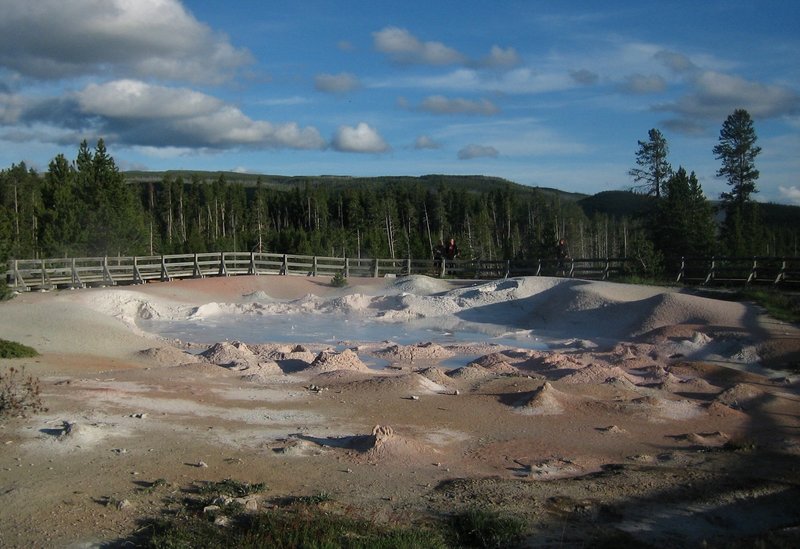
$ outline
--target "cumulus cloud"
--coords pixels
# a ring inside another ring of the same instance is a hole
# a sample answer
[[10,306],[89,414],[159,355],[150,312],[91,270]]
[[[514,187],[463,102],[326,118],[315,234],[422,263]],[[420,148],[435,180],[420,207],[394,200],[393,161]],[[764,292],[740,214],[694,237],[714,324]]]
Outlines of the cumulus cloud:
[[252,62],[252,56],[247,50],[234,48],[225,36],[214,32],[206,25],[196,20],[178,0],[69,0],[37,0],[33,2],[2,0],[0,6],[3,15],[0,19],[0,66],[27,77],[45,80],[79,76],[100,72],[206,83],[219,83],[229,78],[240,68]]
[[21,119],[30,126],[46,124],[79,132],[105,136],[121,144],[156,147],[225,148],[241,147],[268,148],[320,149],[326,146],[317,129],[312,127],[301,128],[295,123],[274,124],[267,121],[250,119],[237,108],[218,99],[189,89],[153,85],[135,80],[126,79],[91,85],[64,98],[46,100],[29,108]]
[[418,150],[431,149],[438,149],[442,146],[427,135],[422,135],[417,137],[414,143],[414,148]]
[[338,129],[332,141],[332,145],[335,150],[343,152],[370,153],[381,153],[389,150],[389,146],[380,135],[377,131],[364,122],[360,122],[356,127],[342,126]]
[[465,57],[456,50],[441,43],[433,41],[423,42],[409,32],[408,30],[396,27],[388,27],[373,33],[374,45],[377,50],[388,55],[394,62],[409,64],[442,65],[465,62]]
[[460,98],[449,98],[439,95],[426,97],[420,105],[420,109],[424,111],[436,114],[455,114],[488,115],[496,114],[499,110],[493,103],[485,99],[476,101]]
[[800,110],[800,95],[795,91],[784,86],[764,84],[747,80],[743,78],[713,71],[704,71],[695,75],[689,82],[691,91],[674,102],[657,105],[654,110],[676,114],[676,119],[667,122],[676,127],[686,124],[691,125],[703,121],[722,121],[737,108],[744,108],[755,118],[771,118],[797,114]]
[[482,157],[496,157],[500,154],[494,147],[474,144],[470,144],[458,151],[458,158],[461,160],[467,160]]
[[795,204],[800,205],[800,187],[793,185],[788,187],[784,186],[780,186],[778,187],[781,197],[787,201]]
[[488,55],[479,61],[478,65],[491,68],[506,68],[515,66],[519,64],[521,60],[516,50],[512,47],[504,49],[496,45],[493,45]]
[[347,73],[342,73],[338,74],[320,74],[315,77],[315,89],[328,93],[341,94],[349,92],[356,89],[360,86],[358,79],[354,75]]

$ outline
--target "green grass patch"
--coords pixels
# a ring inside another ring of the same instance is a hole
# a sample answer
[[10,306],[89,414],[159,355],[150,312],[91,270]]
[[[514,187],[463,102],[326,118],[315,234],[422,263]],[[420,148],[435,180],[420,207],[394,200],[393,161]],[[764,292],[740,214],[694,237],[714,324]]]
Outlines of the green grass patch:
[[748,288],[739,293],[741,298],[754,301],[766,309],[769,315],[779,320],[792,323],[800,323],[800,295],[792,294],[774,290],[761,288]]
[[34,349],[28,346],[16,342],[0,339],[0,358],[28,358],[38,356],[38,352]]
[[440,549],[460,547],[513,547],[521,541],[527,524],[520,519],[483,510],[471,510],[436,520],[378,523],[367,519],[356,509],[336,502],[330,494],[322,492],[307,497],[273,498],[268,510],[263,509],[263,499],[259,510],[246,511],[241,504],[219,502],[219,495],[246,496],[262,490],[264,484],[252,484],[226,479],[222,481],[202,483],[184,490],[185,497],[179,500],[169,498],[161,517],[141,519],[133,537],[118,542],[138,547],[163,548],[257,548],[261,547],[323,549],[335,548],[374,549]]
[[457,546],[488,548],[498,548],[511,546],[520,541],[524,533],[526,525],[522,520],[516,517],[500,514],[480,509],[471,509],[451,517],[450,524]]
[[210,482],[205,483],[196,490],[200,495],[212,495],[216,496],[223,495],[233,497],[244,497],[265,491],[266,487],[264,483],[250,483],[229,479],[225,479],[220,481]]

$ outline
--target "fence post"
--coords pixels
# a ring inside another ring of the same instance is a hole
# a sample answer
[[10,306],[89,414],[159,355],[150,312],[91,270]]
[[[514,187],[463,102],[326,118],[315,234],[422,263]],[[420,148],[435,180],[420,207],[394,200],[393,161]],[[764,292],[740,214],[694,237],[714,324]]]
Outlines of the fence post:
[[288,258],[287,254],[283,254],[283,262],[281,268],[280,274],[283,275],[288,275]]
[[676,282],[680,282],[685,276],[685,258],[683,255],[681,258],[681,263],[679,272],[677,277]]
[[138,259],[135,255],[133,258],[133,284],[144,284],[144,281],[141,275],[140,271],[138,267]]
[[73,288],[78,287],[83,287],[76,269],[76,259],[72,257],[71,266],[71,273],[72,283],[71,285]]
[[774,283],[772,284],[776,286],[784,279],[786,270],[786,259],[784,258],[781,262],[781,267],[779,272],[776,277]]
[[107,283],[111,285],[115,285],[115,281],[111,275],[108,265],[108,257],[104,256],[102,265],[103,269],[103,279],[104,283]]
[[218,276],[228,276],[226,267],[225,262],[225,254],[224,252],[220,252],[220,259]]
[[750,273],[746,282],[745,283],[746,286],[750,284],[751,282],[757,278],[757,259],[758,258],[754,257],[753,262]]
[[312,260],[312,276],[316,277],[318,273],[318,257],[315,255]]
[[165,260],[165,257],[162,253],[161,258],[161,281],[164,282],[169,281],[170,279]]
[[715,265],[715,258],[716,257],[712,256],[710,263],[709,271],[704,282],[703,283],[704,285],[709,283],[714,277]]
[[607,256],[605,263],[605,265],[603,273],[602,280],[607,280],[609,275],[610,267],[610,260]]
[[349,258],[345,257],[344,270],[344,274],[345,278],[349,278],[350,274],[350,263]]
[[379,275],[379,259],[377,258],[375,258],[374,263],[374,270],[373,275],[376,279]]
[[251,251],[250,256],[250,262],[248,272],[249,275],[258,275],[258,272],[256,267],[255,258],[255,253]]

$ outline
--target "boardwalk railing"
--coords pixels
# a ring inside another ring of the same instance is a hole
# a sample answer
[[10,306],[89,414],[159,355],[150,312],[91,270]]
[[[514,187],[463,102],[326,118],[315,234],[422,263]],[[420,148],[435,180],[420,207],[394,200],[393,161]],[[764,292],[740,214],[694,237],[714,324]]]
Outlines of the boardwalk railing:
[[[558,276],[597,280],[615,279],[633,270],[634,260],[619,258],[585,258],[562,261],[551,259],[523,260],[444,260],[344,258],[271,253],[218,252],[208,253],[141,256],[15,260],[9,262],[6,279],[10,288],[19,291],[145,283],[149,281],[167,281],[180,278],[198,278],[214,276],[275,274],[279,275],[330,276],[341,273],[346,277],[376,277],[415,274],[461,278],[489,279],[519,276]],[[800,287],[800,257],[712,258],[681,258],[674,280],[686,284],[768,284],[786,287]]]

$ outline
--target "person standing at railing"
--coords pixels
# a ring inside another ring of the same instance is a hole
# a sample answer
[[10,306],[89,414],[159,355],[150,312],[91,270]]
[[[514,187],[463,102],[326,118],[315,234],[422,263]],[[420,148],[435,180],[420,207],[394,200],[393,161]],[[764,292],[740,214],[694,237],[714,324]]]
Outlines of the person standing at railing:
[[447,260],[453,260],[457,258],[459,254],[459,251],[454,238],[450,238],[448,243],[445,248],[444,255]]
[[561,238],[556,245],[556,253],[557,265],[556,272],[557,276],[564,276],[567,271],[567,263],[570,259],[570,256],[568,246],[566,239]]

